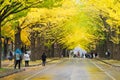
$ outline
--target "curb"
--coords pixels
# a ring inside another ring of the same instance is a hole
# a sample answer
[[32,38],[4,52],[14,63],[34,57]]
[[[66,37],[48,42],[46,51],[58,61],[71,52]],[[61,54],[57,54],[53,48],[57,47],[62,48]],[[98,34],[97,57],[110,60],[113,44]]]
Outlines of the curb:
[[25,69],[17,69],[6,73],[3,73],[1,76],[0,74],[0,78],[2,78],[6,76],[8,76],[12,74],[20,72],[25,71]]
[[[5,73],[4,72],[1,76],[0,74],[0,78],[2,78],[10,75],[16,73],[21,72],[26,70],[24,69],[13,69],[15,70]],[[32,67],[41,65],[42,64],[38,64],[34,65],[30,65],[27,67]],[[52,59],[52,60],[45,62],[47,63],[55,60],[59,60],[57,59]]]
[[[32,67],[42,65],[41,62],[40,64],[30,65],[27,67]],[[55,60],[59,60],[57,59],[52,59],[52,60],[45,62],[47,63]]]
[[106,64],[110,65],[114,67],[119,67],[120,69],[120,66],[119,65],[115,65],[107,62],[100,59],[96,59]]

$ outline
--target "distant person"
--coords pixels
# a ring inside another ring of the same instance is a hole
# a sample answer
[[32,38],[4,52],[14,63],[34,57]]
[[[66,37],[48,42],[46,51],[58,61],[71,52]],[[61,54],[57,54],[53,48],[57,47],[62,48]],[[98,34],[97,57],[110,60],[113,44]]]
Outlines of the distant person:
[[71,56],[75,55],[74,54],[73,50],[71,53]]
[[9,60],[12,60],[13,59],[13,55],[12,51],[10,51],[8,57]]
[[108,54],[106,50],[105,55],[106,59],[108,55]]
[[91,60],[93,57],[93,52],[89,53],[91,54]]
[[79,59],[80,55],[80,52],[78,51],[77,56]]
[[97,58],[98,54],[99,53],[95,52],[95,58]]
[[22,53],[20,49],[18,47],[15,51],[15,64],[14,68],[15,70],[17,65],[18,65],[18,69],[20,69],[21,65],[20,65],[22,58]]
[[42,61],[42,66],[45,66],[46,60],[47,57],[45,53],[43,53],[41,57]]
[[85,58],[85,56],[83,52],[81,55],[82,58]]
[[30,56],[26,51],[24,55],[25,67],[28,67],[29,66]]
[[111,55],[111,53],[109,49],[108,49],[105,54],[106,58],[108,58],[109,59]]
[[78,55],[74,54],[73,57],[76,58],[77,56]]

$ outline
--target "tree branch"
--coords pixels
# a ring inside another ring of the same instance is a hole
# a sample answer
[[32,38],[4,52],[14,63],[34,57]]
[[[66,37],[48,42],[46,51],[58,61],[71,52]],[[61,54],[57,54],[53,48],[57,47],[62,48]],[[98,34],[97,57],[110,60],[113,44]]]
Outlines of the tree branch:
[[5,5],[0,11],[1,14],[2,12],[8,5]]
[[[20,8],[22,6],[21,4],[17,3],[14,6],[12,5],[13,7],[10,8],[9,6],[10,9],[9,9],[9,11],[6,12],[6,13],[5,12],[1,20],[3,21],[5,18],[12,14],[14,10]],[[11,10],[11,8],[16,7],[15,9]],[[17,7],[16,6],[17,6]]]
[[5,0],[1,0],[0,3],[2,5],[4,1]]
[[20,26],[22,26],[24,24],[26,20],[24,18],[24,21],[22,22]]
[[20,12],[29,8],[30,8],[35,5],[39,3],[41,3],[41,1],[39,1],[37,2],[32,4],[21,9],[17,11],[13,12],[13,14]]
[[23,29],[24,29],[30,25],[34,23],[31,23],[27,25],[22,28]]
[[6,24],[6,23],[10,21],[15,19],[15,16],[14,18],[6,20],[7,21],[3,21],[5,22],[0,25],[2,26]]

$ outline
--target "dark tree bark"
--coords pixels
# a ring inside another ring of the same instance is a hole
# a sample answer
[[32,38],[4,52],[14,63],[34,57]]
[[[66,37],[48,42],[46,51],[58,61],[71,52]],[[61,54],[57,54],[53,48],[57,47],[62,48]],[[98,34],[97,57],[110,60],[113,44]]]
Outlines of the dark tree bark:
[[4,38],[4,59],[6,59],[8,51],[8,44],[9,38]]
[[61,55],[61,47],[62,46],[58,45],[58,56],[60,59]]
[[[105,43],[101,44],[98,44],[96,47],[96,52],[98,53],[99,57],[103,57],[101,58],[105,57],[105,53],[107,49],[106,42],[107,41],[102,41]],[[100,43],[101,43],[101,42],[100,41]]]
[[61,55],[61,47],[58,43],[58,56],[60,59]]
[[39,59],[40,59],[41,53],[41,48],[40,43],[41,45],[40,41],[40,37],[37,37],[37,41],[36,48],[36,58]]
[[[106,52],[109,48],[110,49],[112,50],[110,46],[112,46],[111,43],[110,39],[111,37],[111,33],[110,26],[111,25],[107,24],[106,20],[108,19],[106,18],[101,15],[100,16],[100,17],[102,21],[105,28],[106,29],[109,31],[104,31],[105,36],[106,38],[104,46]],[[104,53],[105,55],[105,52]]]
[[[116,59],[119,60],[120,58],[119,56],[120,52],[119,54],[120,50],[120,44],[116,44],[114,43],[110,40],[112,36],[115,37],[117,36],[115,35],[118,35],[119,38],[119,35],[117,34],[116,33],[116,29],[112,30],[111,31],[110,26],[111,25],[107,24],[106,20],[108,19],[104,17],[103,18],[100,14],[100,17],[103,22],[104,27],[108,30],[106,31],[104,31],[106,38],[105,42],[103,47],[105,48],[104,51],[105,49],[104,55],[105,53],[108,49],[109,49],[111,53],[110,58]],[[118,29],[119,29],[119,28],[118,27]]]
[[35,37],[34,39],[35,33],[32,32],[31,35],[31,60],[34,61],[35,61]]
[[15,34],[15,51],[17,48],[21,49],[21,43],[22,45],[21,36],[21,28],[19,27],[17,27],[17,30]]
[[112,58],[118,60],[120,60],[120,44],[114,44],[113,48],[114,48],[112,53],[111,54]]
[[1,67],[1,58],[2,56],[1,57],[2,51],[2,42],[1,31],[1,19],[0,21],[0,69]]
[[66,48],[64,48],[62,52],[63,57],[66,57]]
[[14,44],[12,40],[11,42],[11,49],[13,52],[14,48]]
[[54,57],[54,42],[51,46],[51,56]]

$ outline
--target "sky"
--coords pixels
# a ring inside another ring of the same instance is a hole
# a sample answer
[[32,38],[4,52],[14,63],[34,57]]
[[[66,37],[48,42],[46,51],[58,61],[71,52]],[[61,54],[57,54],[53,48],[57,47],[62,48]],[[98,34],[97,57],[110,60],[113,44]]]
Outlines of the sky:
[[84,50],[78,46],[73,49],[74,54],[77,54],[79,51],[80,54],[84,54],[88,52]]

